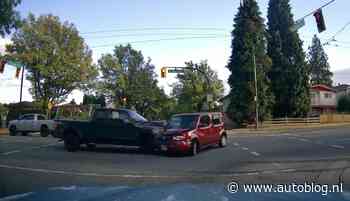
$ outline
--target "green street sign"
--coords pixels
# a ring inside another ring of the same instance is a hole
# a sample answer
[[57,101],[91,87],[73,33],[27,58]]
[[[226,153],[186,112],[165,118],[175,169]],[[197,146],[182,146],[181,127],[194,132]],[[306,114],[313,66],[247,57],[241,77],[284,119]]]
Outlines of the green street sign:
[[184,73],[184,69],[182,68],[168,68],[168,73]]
[[305,26],[305,22],[304,18],[300,18],[302,19],[297,20],[293,26],[291,27],[291,31],[296,31],[302,27]]
[[10,65],[14,66],[18,68],[22,68],[23,66],[23,64],[19,62],[11,60],[7,60],[6,64],[7,63],[9,65]]

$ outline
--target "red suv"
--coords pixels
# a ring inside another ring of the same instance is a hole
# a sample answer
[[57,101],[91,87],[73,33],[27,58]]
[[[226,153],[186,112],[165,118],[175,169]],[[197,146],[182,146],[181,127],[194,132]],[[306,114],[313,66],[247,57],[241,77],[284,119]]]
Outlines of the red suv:
[[201,148],[211,145],[217,144],[221,147],[226,146],[227,142],[227,135],[224,129],[223,117],[222,113],[214,112],[204,112],[202,113],[191,113],[179,114],[172,116],[167,125],[165,131],[160,140],[160,147],[161,151],[172,152],[188,153],[191,155],[195,155],[199,152]]

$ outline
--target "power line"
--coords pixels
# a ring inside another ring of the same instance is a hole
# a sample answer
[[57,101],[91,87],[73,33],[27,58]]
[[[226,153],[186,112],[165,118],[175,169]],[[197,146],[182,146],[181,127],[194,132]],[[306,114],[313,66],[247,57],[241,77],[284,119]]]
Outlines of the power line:
[[148,27],[144,28],[133,28],[117,29],[101,30],[86,32],[79,33],[83,35],[92,34],[104,33],[113,32],[121,32],[140,31],[152,31],[159,30],[157,31],[166,30],[173,30],[192,31],[202,31],[206,30],[217,31],[229,31],[229,30],[224,28],[206,27],[200,27],[196,28],[190,27],[161,27],[155,28],[151,27]]
[[222,34],[206,33],[202,34],[198,33],[137,33],[133,34],[121,34],[115,35],[97,36],[88,36],[84,38],[92,39],[96,39],[111,38],[125,37],[140,36],[224,36],[227,34]]
[[335,37],[340,34],[344,31],[345,31],[346,28],[350,25],[350,21],[348,22],[339,30],[330,38],[322,45],[328,45],[332,42],[336,42],[337,40],[336,41]]
[[[153,42],[170,41],[181,40],[198,39],[211,39],[220,38],[224,38],[229,37],[226,35],[224,36],[217,36],[199,37],[185,37],[167,38],[162,39],[144,40],[135,41],[123,42],[126,43],[132,44],[139,43],[146,43]],[[89,48],[96,48],[107,47],[114,46],[117,44],[105,44],[101,45],[92,46]]]

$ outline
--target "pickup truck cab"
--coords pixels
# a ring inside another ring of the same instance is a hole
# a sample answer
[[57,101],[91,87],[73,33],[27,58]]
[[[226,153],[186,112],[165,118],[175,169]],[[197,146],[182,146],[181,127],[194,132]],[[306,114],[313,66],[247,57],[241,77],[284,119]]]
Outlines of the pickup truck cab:
[[42,114],[27,114],[20,116],[18,119],[10,121],[8,128],[9,126],[10,135],[13,136],[17,134],[17,133],[21,133],[23,135],[27,135],[27,133],[32,132],[40,132],[41,137],[47,137],[55,128],[56,123],[52,120],[48,120],[46,116]]
[[227,135],[224,129],[223,117],[222,113],[210,112],[204,112],[202,113],[195,113],[177,114],[171,117],[167,125],[163,135],[160,138],[159,142],[161,151],[169,152],[173,152],[187,153],[191,155],[195,155],[204,147],[212,145],[218,145],[222,147],[226,146],[227,142]]
[[155,140],[160,133],[161,133],[162,127],[153,124],[140,115],[136,111],[125,109],[96,109],[93,114],[91,120],[86,121],[66,120],[62,120],[58,121],[57,129],[55,131],[53,135],[54,137],[63,138],[66,150],[70,152],[78,151],[81,144],[91,145],[94,146],[98,144],[126,145],[131,146],[140,146],[143,150],[151,151],[155,145]]

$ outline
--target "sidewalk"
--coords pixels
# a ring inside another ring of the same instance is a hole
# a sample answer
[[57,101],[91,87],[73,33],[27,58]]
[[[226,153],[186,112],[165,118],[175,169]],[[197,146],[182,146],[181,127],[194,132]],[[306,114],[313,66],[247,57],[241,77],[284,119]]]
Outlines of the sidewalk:
[[228,134],[275,134],[291,132],[295,132],[310,131],[319,129],[323,129],[341,127],[350,127],[350,123],[335,123],[331,124],[326,124],[310,125],[290,126],[282,126],[268,127],[256,129],[252,128],[245,128],[228,130]]
[[7,128],[0,128],[0,136],[3,135],[8,135],[8,133],[9,133]]

